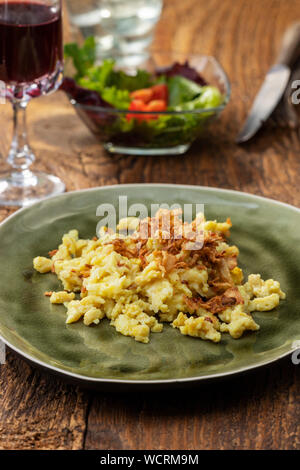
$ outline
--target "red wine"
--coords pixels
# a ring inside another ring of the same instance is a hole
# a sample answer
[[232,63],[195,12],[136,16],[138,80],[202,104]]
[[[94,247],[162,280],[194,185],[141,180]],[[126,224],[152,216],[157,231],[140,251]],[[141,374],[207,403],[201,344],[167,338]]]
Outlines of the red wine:
[[62,47],[62,35],[61,12],[56,10],[52,7],[37,2],[33,3],[29,2],[12,1],[4,2],[0,0],[0,79],[7,83],[14,82],[18,84],[31,82],[44,76],[48,76],[55,70],[57,62],[62,60],[63,56]]

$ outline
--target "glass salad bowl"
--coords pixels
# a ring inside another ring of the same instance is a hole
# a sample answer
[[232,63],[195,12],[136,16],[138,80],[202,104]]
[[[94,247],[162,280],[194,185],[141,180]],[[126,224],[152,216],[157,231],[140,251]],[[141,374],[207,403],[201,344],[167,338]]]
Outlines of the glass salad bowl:
[[[201,134],[207,125],[219,115],[229,101],[230,95],[230,85],[227,77],[222,67],[214,57],[193,54],[189,55],[174,53],[153,53],[151,59],[141,69],[155,78],[155,83],[168,83],[169,102],[166,109],[154,106],[144,106],[142,110],[140,106],[135,106],[136,100],[128,106],[115,106],[102,100],[108,95],[97,93],[99,84],[82,78],[75,83],[73,79],[66,78],[63,86],[78,114],[87,126],[101,141],[108,152],[138,155],[184,154],[190,146]],[[127,76],[133,77],[137,74],[135,70],[123,70]],[[113,66],[117,68],[117,60]],[[86,82],[89,89],[84,86]],[[103,76],[101,71],[101,81]],[[147,88],[142,86],[137,88]]]

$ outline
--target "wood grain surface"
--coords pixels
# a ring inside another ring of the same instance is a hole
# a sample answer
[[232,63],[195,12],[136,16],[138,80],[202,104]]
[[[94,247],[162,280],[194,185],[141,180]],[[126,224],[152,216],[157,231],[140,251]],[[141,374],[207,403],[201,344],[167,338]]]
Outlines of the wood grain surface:
[[[194,184],[236,189],[273,198],[300,206],[300,151],[299,130],[273,128],[269,123],[248,145],[237,146],[234,140],[267,69],[273,63],[284,30],[292,22],[300,19],[300,0],[166,0],[163,15],[157,28],[154,48],[171,49],[215,55],[223,65],[232,84],[232,100],[218,123],[183,157],[161,157],[109,156],[78,118],[65,96],[60,91],[52,96],[33,100],[28,109],[29,136],[37,157],[33,168],[55,173],[66,182],[67,190],[71,190],[109,184],[154,182]],[[63,382],[26,364],[13,353],[9,351],[6,364],[0,367],[0,449],[270,449],[299,449],[299,367],[294,366],[289,358],[266,368],[235,379],[206,386],[196,390],[153,394],[125,395],[84,391]],[[1,105],[0,112],[2,171],[7,167],[4,161],[11,138],[11,110],[9,105]],[[0,208],[0,216],[3,220],[13,209]]]

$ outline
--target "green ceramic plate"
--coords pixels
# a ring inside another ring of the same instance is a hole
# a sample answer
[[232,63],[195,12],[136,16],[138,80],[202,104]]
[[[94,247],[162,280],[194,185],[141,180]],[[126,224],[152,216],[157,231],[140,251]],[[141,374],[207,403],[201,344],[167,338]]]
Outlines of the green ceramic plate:
[[[15,213],[0,226],[0,275],[1,279],[0,304],[0,333],[4,342],[28,360],[47,369],[86,385],[101,388],[157,387],[180,385],[238,373],[275,361],[290,353],[295,347],[295,341],[300,339],[300,259],[299,252],[300,210],[285,204],[240,192],[193,186],[163,185],[121,185],[74,192],[45,200]],[[222,220],[230,216],[233,223],[231,241],[240,247],[240,264],[246,273],[261,273],[264,278],[272,277],[280,281],[283,289],[287,294],[287,299],[275,311],[253,314],[261,328],[258,332],[246,334],[239,340],[235,340],[224,334],[220,343],[216,344],[181,335],[179,331],[166,324],[162,333],[151,334],[151,341],[146,346],[120,334],[105,320],[96,326],[86,327],[81,322],[65,326],[65,307],[51,305],[43,292],[58,289],[59,283],[52,274],[41,275],[32,270],[32,257],[39,255],[45,255],[59,244],[63,233],[73,228],[79,229],[81,237],[91,238],[95,233],[97,221],[96,208],[100,203],[111,203],[117,208],[119,195],[128,195],[128,205],[139,202],[148,206],[152,203],[205,203],[205,216]]]

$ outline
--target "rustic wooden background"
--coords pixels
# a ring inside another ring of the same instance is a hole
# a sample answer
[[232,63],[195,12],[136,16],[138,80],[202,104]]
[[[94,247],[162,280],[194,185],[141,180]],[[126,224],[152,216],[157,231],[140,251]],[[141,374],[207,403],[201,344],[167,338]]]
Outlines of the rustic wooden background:
[[[77,117],[64,95],[60,91],[52,96],[33,101],[28,110],[29,134],[38,159],[34,167],[56,174],[64,180],[69,190],[108,184],[146,182],[185,183],[236,189],[277,199],[299,206],[300,168],[300,152],[299,131],[266,126],[252,142],[243,146],[236,146],[234,139],[265,73],[275,57],[283,31],[292,22],[300,18],[300,0],[166,0],[163,15],[157,28],[155,43],[159,48],[196,52],[215,55],[222,63],[232,83],[232,100],[219,123],[183,157],[157,157],[111,156],[106,153]],[[290,358],[242,377],[191,391],[125,395],[84,391],[28,366],[13,353],[9,351],[6,364],[0,367],[0,449],[7,449],[294,449],[299,448],[299,368],[292,364]],[[11,137],[11,111],[9,106],[0,106],[1,152],[4,159]],[[0,209],[2,220],[12,209]]]

